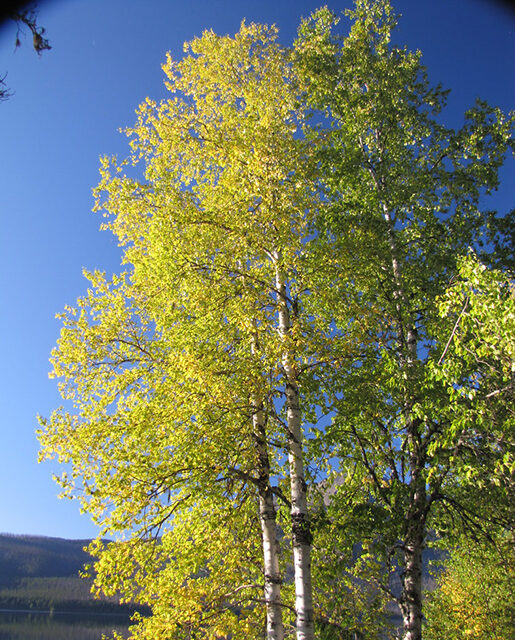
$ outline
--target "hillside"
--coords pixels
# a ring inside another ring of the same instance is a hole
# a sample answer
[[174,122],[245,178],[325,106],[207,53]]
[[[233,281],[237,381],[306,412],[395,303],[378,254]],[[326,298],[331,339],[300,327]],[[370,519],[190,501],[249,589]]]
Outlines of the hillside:
[[20,609],[114,613],[127,616],[134,612],[134,607],[126,605],[121,606],[107,599],[101,600],[94,599],[90,592],[90,581],[80,578],[79,573],[92,558],[83,550],[90,540],[70,540],[54,538],[0,534],[0,609]]
[[90,559],[89,555],[84,551],[84,547],[88,544],[90,540],[69,540],[54,538],[0,534],[0,587],[14,586],[22,578],[71,577],[78,577],[79,572]]

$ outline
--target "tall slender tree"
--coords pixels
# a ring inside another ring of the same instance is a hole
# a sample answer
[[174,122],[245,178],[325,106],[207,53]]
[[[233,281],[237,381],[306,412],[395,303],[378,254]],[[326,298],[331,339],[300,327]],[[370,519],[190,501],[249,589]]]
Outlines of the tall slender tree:
[[327,213],[321,231],[339,243],[341,260],[346,262],[348,276],[339,285],[340,302],[333,297],[334,323],[349,335],[367,309],[369,341],[345,370],[339,370],[328,387],[336,413],[326,443],[340,459],[339,473],[346,479],[337,491],[333,507],[341,525],[360,519],[360,531],[370,527],[362,542],[372,551],[370,557],[401,568],[400,592],[383,583],[397,601],[402,613],[405,640],[420,640],[422,615],[421,585],[422,553],[430,530],[452,511],[467,521],[479,522],[482,514],[473,509],[472,492],[458,491],[462,458],[467,455],[465,445],[488,431],[487,421],[478,426],[452,419],[456,399],[433,373],[443,365],[446,335],[438,316],[437,301],[457,271],[457,260],[482,238],[488,222],[479,209],[479,198],[498,187],[498,170],[512,140],[513,120],[480,100],[465,115],[464,127],[454,132],[438,120],[447,94],[439,87],[430,87],[420,54],[392,45],[391,35],[397,21],[388,0],[357,0],[355,9],[347,13],[353,22],[349,35],[343,41],[331,30],[337,20],[324,8],[302,24],[296,48],[304,69],[306,98],[320,115],[316,135],[327,198]]
[[[130,131],[132,154],[128,161],[104,158],[97,207],[107,215],[106,225],[119,238],[128,272],[110,283],[98,274],[92,275],[93,291],[63,316],[64,328],[53,358],[55,376],[64,376],[63,394],[75,404],[71,412],[57,411],[42,427],[43,456],[56,456],[72,465],[72,473],[60,479],[70,496],[80,489],[83,508],[93,514],[105,531],[126,532],[130,540],[108,546],[96,545],[99,590],[109,594],[116,591],[152,605],[154,615],[143,623],[137,637],[182,637],[193,630],[207,638],[233,633],[261,637],[258,600],[266,604],[266,638],[283,639],[282,610],[289,596],[281,597],[281,578],[276,511],[278,503],[288,505],[295,574],[295,632],[299,640],[314,638],[311,575],[311,540],[304,458],[304,414],[311,415],[318,396],[317,383],[310,375],[312,363],[330,344],[310,311],[313,273],[325,269],[311,242],[319,196],[311,178],[313,167],[311,147],[299,133],[303,116],[289,52],[278,46],[276,29],[244,24],[233,39],[208,32],[186,46],[187,57],[176,63],[169,56],[164,68],[171,97],[158,104],[148,100],[140,107],[137,124]],[[263,598],[255,595],[260,582],[246,564],[256,568],[256,534],[261,531]],[[238,536],[243,547],[223,553],[224,544],[207,544],[217,525],[228,542]],[[252,503],[261,523],[245,541],[243,531],[252,525]],[[143,163],[144,177],[129,168]]]

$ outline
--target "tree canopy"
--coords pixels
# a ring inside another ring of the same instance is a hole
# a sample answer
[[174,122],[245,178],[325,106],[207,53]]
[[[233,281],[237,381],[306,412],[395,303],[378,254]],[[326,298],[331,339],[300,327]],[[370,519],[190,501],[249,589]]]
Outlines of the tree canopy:
[[[323,229],[337,243],[349,277],[339,280],[330,312],[340,329],[350,335],[357,320],[359,332],[364,324],[356,309],[368,310],[367,342],[345,369],[338,371],[328,389],[335,416],[324,434],[325,454],[340,459],[336,474],[344,477],[330,507],[344,536],[357,526],[357,535],[371,547],[371,559],[389,567],[379,584],[398,602],[403,615],[405,640],[421,638],[421,556],[430,531],[456,527],[456,517],[469,525],[483,521],[484,514],[474,506],[476,498],[466,483],[473,473],[489,475],[491,456],[477,456],[484,446],[494,458],[504,458],[491,428],[492,415],[483,403],[484,422],[478,421],[465,398],[476,396],[475,384],[482,375],[476,370],[486,343],[498,340],[493,324],[471,345],[467,368],[459,355],[450,364],[446,341],[451,336],[454,313],[443,321],[438,300],[447,293],[453,278],[463,279],[470,288],[475,280],[467,269],[460,273],[460,259],[473,247],[478,247],[488,228],[488,218],[480,211],[479,200],[498,186],[498,169],[512,141],[513,118],[480,101],[466,113],[464,126],[456,131],[442,125],[439,118],[445,104],[446,91],[430,85],[419,54],[391,45],[391,33],[397,21],[389,2],[358,2],[350,16],[355,22],[344,40],[332,29],[338,19],[325,9],[303,23],[297,45],[302,57],[307,99],[325,118],[322,136],[315,132],[327,199]],[[401,592],[391,588],[390,572],[401,565]],[[507,395],[512,389],[511,371],[497,391]],[[461,473],[469,462],[477,471]],[[510,420],[501,422],[505,434]]]
[[[159,104],[148,98],[139,108],[137,123],[129,131],[129,158],[103,158],[96,207],[121,245],[125,272],[112,276],[89,272],[89,293],[59,316],[64,326],[51,360],[66,405],[41,422],[42,457],[56,458],[66,466],[59,480],[65,495],[77,498],[102,529],[94,545],[97,591],[151,606],[152,614],[133,627],[133,638],[252,638],[377,637],[387,627],[386,604],[393,599],[402,609],[404,640],[420,640],[422,632],[421,554],[431,535],[443,537],[480,528],[509,526],[513,502],[513,275],[510,271],[509,242],[498,217],[481,213],[479,199],[498,186],[498,169],[512,141],[513,118],[480,101],[466,114],[464,126],[456,132],[440,123],[446,92],[430,85],[419,55],[390,44],[396,20],[388,0],[357,0],[348,37],[340,36],[335,15],[323,8],[301,24],[297,41],[290,50],[279,45],[276,28],[244,23],[233,38],[208,31],[185,46],[184,59],[163,64],[170,96]],[[106,545],[100,537],[110,534],[117,540]],[[391,581],[400,567],[400,588]],[[486,486],[489,498],[477,501]]]

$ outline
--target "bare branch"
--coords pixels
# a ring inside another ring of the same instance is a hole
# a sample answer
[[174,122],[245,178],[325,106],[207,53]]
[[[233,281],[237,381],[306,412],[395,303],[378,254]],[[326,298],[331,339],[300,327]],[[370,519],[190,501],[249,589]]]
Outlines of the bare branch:
[[466,296],[464,305],[456,321],[448,341],[442,354],[438,362],[438,367],[442,363],[444,358],[457,330],[461,318],[466,310],[470,297]]

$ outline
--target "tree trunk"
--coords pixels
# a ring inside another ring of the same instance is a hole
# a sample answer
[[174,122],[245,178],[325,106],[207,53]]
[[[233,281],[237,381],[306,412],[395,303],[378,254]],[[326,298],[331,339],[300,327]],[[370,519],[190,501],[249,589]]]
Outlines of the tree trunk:
[[416,523],[412,523],[413,529],[405,542],[404,557],[404,571],[402,577],[402,590],[400,604],[403,622],[403,640],[422,640],[422,556],[424,536],[423,533],[423,525]]
[[312,537],[307,505],[307,487],[305,482],[302,452],[302,439],[297,385],[287,382],[287,400],[289,463],[290,471],[292,536],[295,578],[296,604],[296,622],[297,640],[314,640],[311,571],[311,551]]
[[[296,604],[296,640],[314,640],[313,608],[311,574],[311,556],[312,536],[307,504],[307,486],[305,481],[302,446],[303,439],[299,395],[296,370],[290,347],[286,346],[282,356],[282,364],[286,381],[287,434],[291,492],[291,512]],[[291,325],[285,282],[279,264],[280,256],[276,254],[276,283],[278,307],[278,329],[280,337],[285,341],[288,339]]]
[[258,477],[259,515],[262,532],[263,561],[264,573],[264,596],[266,607],[266,640],[283,640],[284,636],[281,602],[281,589],[282,581],[279,564],[279,547],[277,539],[276,511],[270,481],[270,468],[266,437],[266,433],[262,405],[254,399],[253,404],[253,428],[258,460]]
[[[414,400],[408,393],[405,399],[405,413],[410,469],[412,479],[413,495],[406,516],[406,534],[404,542],[404,569],[402,575],[402,590],[399,602],[403,620],[403,640],[422,640],[422,554],[425,537],[425,527],[427,499],[424,480],[420,479],[424,464],[421,439],[418,430],[420,421],[413,418],[411,410]],[[394,234],[394,225],[388,208],[383,201],[383,213],[387,226],[388,241],[390,247],[396,309],[400,332],[399,357],[399,364],[409,378],[412,374],[412,369],[417,359],[417,335],[407,297],[403,286],[401,270]]]
[[426,522],[428,507],[425,479],[423,475],[423,471],[425,464],[425,452],[418,432],[421,424],[421,419],[411,417],[409,407],[406,411],[408,445],[410,461],[410,492],[411,496],[405,517],[404,542],[404,565],[401,577],[402,585],[401,595],[399,603],[403,620],[403,640],[421,640],[422,636],[422,554],[424,546],[426,531]]

